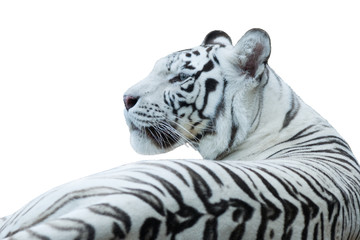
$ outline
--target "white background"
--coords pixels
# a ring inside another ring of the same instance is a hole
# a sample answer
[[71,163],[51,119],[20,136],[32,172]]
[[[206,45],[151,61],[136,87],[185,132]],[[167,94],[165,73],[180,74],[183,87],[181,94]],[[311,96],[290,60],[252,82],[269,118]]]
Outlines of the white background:
[[356,155],[360,158],[360,116],[358,112],[359,97],[360,15],[356,1],[250,1],[197,1],[193,0],[171,1],[93,1],[89,0],[33,1],[0,0],[0,216],[11,213],[36,196],[53,187],[71,180],[129,162],[152,158],[201,158],[196,152],[185,147],[171,153],[159,156],[141,156],[134,153],[129,144],[129,134],[123,116],[122,94],[127,88],[147,75],[157,59],[175,51],[199,45],[210,30],[220,29],[226,31],[236,43],[245,31],[256,26],[267,30],[272,39],[272,53],[269,64],[300,96],[332,123],[351,145]]

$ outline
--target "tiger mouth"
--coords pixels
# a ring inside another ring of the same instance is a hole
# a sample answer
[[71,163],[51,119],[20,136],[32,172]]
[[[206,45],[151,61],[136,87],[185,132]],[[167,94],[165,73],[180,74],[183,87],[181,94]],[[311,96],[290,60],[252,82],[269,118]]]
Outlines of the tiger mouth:
[[152,143],[156,146],[161,149],[165,149],[173,147],[175,144],[179,142],[181,138],[174,127],[169,125],[169,127],[165,127],[156,125],[147,127],[142,127],[141,129],[137,127],[132,124],[132,125],[131,129],[140,133],[140,136],[145,136],[152,141]]

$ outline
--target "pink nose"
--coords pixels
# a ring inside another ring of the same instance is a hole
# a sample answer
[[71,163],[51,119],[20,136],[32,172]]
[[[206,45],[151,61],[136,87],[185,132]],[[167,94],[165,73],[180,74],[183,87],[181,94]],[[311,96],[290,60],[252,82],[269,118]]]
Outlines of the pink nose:
[[137,97],[126,95],[124,95],[123,99],[126,110],[128,110],[136,105],[137,102],[139,98]]

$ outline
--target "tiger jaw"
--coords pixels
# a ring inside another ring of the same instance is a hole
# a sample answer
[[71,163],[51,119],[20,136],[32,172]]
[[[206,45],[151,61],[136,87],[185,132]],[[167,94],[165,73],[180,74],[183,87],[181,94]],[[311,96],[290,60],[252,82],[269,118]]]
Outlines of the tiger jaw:
[[[141,109],[147,109],[143,106],[141,107],[137,106],[133,108],[135,109],[125,110],[124,114],[128,127],[129,125],[130,135],[131,139],[130,140],[131,144],[135,151],[141,154],[157,154],[167,152],[185,143],[187,138],[177,128],[177,124],[173,121],[167,120],[164,111],[156,110],[156,113],[162,112],[162,114],[158,114],[155,118],[153,114],[141,112]],[[151,113],[154,109],[152,107]]]
[[[141,154],[157,154],[167,152],[186,143],[196,149],[205,131],[210,132],[214,131],[209,127],[211,121],[207,119],[200,119],[196,111],[194,112],[181,112],[180,116],[168,113],[164,110],[156,109],[155,107],[157,113],[162,112],[162,114],[157,115],[156,118],[153,116],[154,106],[150,111],[146,110],[145,104],[139,104],[130,109],[124,111],[125,118],[130,131],[130,142],[135,151]],[[193,124],[189,119],[196,120]],[[169,119],[170,114],[174,119]],[[171,112],[171,109],[166,109],[170,112]]]
[[131,142],[132,146],[138,153],[145,154],[157,154],[162,152],[166,149],[170,149],[180,141],[180,137],[177,135],[169,131],[160,131],[158,125],[153,127],[145,127],[141,129],[134,127],[130,127],[131,137]]

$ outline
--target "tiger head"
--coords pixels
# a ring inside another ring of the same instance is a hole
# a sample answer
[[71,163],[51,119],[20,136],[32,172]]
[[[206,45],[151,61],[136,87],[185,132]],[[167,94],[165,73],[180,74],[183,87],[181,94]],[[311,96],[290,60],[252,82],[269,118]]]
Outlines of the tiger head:
[[255,123],[260,97],[261,86],[265,84],[266,66],[270,51],[270,40],[267,33],[260,29],[252,29],[245,34],[235,46],[233,46],[230,37],[222,31],[213,31],[208,34],[201,45],[197,47],[173,53],[157,61],[153,70],[146,78],[132,87],[124,94],[125,116],[131,135],[131,144],[137,153],[146,154],[154,154],[166,152],[186,143],[198,150],[203,157],[214,159],[220,158],[243,141],[251,130]]

